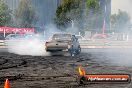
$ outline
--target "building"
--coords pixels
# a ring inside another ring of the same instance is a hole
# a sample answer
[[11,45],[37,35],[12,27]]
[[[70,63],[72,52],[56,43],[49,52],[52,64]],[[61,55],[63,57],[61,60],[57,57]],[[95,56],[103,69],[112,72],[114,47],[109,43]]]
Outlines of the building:
[[33,5],[36,11],[37,16],[39,20],[37,24],[38,26],[41,25],[41,26],[44,25],[51,23],[52,23],[55,17],[56,10],[57,8],[60,4],[60,0],[32,0]]
[[[101,19],[105,20],[106,24],[106,29],[109,30],[110,28],[110,23],[111,9],[111,0],[100,0],[100,5],[102,10],[103,16],[102,15],[103,18]],[[103,21],[102,24],[103,26]]]
[[[33,7],[35,10],[37,15],[38,21],[36,25],[37,26],[42,26],[53,22],[55,15],[57,7],[60,5],[61,1],[62,0],[31,0]],[[15,11],[18,7],[21,0],[4,0],[5,2],[13,12],[14,14],[15,12]]]

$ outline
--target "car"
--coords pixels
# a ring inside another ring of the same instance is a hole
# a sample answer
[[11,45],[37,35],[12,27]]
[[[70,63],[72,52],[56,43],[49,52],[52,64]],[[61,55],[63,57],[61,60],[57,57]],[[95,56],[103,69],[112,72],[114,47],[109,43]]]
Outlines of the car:
[[42,35],[34,34],[10,34],[6,36],[5,40],[19,40],[17,41],[26,40],[34,40],[32,39],[44,40],[44,37]]
[[33,42],[37,43],[36,42],[44,44],[42,43],[45,43],[45,38],[43,36],[36,34],[10,34],[8,35],[7,35],[4,42],[7,47],[11,46],[15,46],[19,44],[22,45],[27,44],[25,43],[32,44]]
[[5,40],[15,40],[21,38],[21,35],[19,34],[10,34],[6,36]]
[[74,56],[80,53],[81,52],[81,48],[78,40],[75,35],[62,33],[58,33],[60,34],[54,34],[51,39],[51,41],[46,42],[45,45],[45,50],[48,52],[54,53],[57,52],[66,52],[70,54],[72,56]]

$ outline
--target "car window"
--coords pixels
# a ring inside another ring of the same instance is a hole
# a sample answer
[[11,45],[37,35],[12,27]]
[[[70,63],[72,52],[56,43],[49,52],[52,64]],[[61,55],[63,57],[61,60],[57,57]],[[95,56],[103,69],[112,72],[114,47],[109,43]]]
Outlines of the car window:
[[76,38],[81,39],[83,38],[80,36],[76,36]]
[[55,40],[71,40],[71,35],[69,34],[56,34],[54,35],[53,35],[52,39]]

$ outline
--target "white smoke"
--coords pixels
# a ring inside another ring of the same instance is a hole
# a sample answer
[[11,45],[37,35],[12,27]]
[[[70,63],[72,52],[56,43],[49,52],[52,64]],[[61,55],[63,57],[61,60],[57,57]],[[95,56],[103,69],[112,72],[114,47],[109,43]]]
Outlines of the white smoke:
[[33,37],[29,39],[25,37],[19,38],[19,35],[17,39],[17,37],[12,39],[11,37],[9,40],[6,40],[6,44],[8,48],[8,51],[11,53],[13,53],[21,55],[25,55],[40,56],[49,56],[50,54],[50,53],[45,51],[45,43],[46,41],[50,41],[51,38],[54,33],[60,33],[61,31],[57,29],[55,25],[51,24],[50,24],[46,26],[45,27],[44,33],[43,35],[35,34],[37,35],[33,34],[34,37]]
[[62,31],[57,28],[54,24],[49,24],[45,26],[45,33],[44,34],[46,39],[47,39],[51,38],[53,34],[58,33],[62,33]]
[[[103,53],[105,56],[105,60],[107,60],[106,63],[111,63],[112,65],[117,66],[115,65],[120,66],[132,66],[132,58],[131,60],[132,54],[132,50],[130,49],[115,49],[111,50],[107,50]],[[108,61],[109,62],[107,62],[107,61]]]
[[13,53],[21,55],[25,55],[40,56],[48,55],[50,54],[46,52],[45,49],[45,43],[43,39],[43,41],[39,39],[34,39],[36,38],[32,39],[19,39],[15,40],[14,38],[14,40],[10,39],[12,40],[7,40],[6,42],[8,47],[8,51],[11,53]]
[[[112,0],[112,7],[111,5],[112,14],[118,13],[119,8],[121,11],[126,11],[131,17],[132,19],[132,12],[130,8],[132,8],[132,0]],[[132,20],[131,19],[131,21],[132,21]]]

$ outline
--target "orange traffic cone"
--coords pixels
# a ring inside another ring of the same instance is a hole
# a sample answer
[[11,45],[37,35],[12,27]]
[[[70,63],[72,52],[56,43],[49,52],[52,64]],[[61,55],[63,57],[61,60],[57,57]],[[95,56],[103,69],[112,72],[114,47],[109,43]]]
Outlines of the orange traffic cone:
[[10,88],[10,83],[8,79],[6,79],[4,86],[4,88]]

